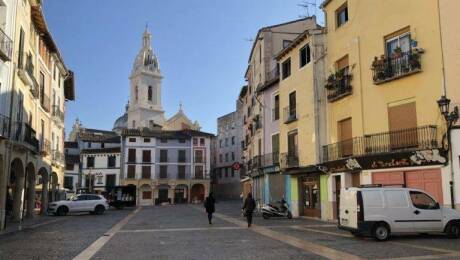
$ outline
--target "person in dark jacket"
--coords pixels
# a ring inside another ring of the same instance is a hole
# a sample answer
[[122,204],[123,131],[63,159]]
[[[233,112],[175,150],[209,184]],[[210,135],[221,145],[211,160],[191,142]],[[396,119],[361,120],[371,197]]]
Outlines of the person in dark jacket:
[[246,216],[248,225],[248,228],[251,227],[252,223],[252,216],[253,212],[256,207],[256,205],[255,201],[252,197],[252,193],[248,193],[247,197],[244,202],[243,207],[244,215]]
[[215,200],[213,196],[213,195],[212,191],[207,198],[205,200],[204,206],[208,215],[208,219],[210,226],[212,223],[212,215],[215,211]]

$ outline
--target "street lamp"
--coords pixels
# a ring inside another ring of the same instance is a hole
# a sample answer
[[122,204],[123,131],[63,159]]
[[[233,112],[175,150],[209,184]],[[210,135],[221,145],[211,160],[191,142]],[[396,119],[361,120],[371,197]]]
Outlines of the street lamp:
[[450,190],[451,200],[451,207],[455,210],[454,183],[454,179],[453,162],[452,158],[451,139],[451,130],[452,126],[456,123],[459,118],[459,113],[457,105],[454,107],[453,111],[450,111],[450,104],[451,100],[444,95],[442,95],[440,99],[437,101],[440,111],[444,118],[446,122],[447,130],[447,143],[448,157],[451,170]]

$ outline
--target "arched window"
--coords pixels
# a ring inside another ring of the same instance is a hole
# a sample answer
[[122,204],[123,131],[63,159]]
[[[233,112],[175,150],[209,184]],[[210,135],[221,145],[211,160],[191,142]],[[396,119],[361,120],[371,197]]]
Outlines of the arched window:
[[148,101],[152,101],[152,93],[153,95],[152,90],[152,86],[149,86],[148,89]]
[[135,100],[137,103],[138,99],[138,95],[139,93],[138,86],[135,86]]

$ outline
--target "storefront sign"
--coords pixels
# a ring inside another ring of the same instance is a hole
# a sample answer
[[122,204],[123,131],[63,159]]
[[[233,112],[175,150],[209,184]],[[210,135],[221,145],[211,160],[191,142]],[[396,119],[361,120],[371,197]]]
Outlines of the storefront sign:
[[370,169],[377,169],[401,167],[428,166],[426,165],[438,165],[446,163],[447,159],[446,158],[445,151],[438,149],[429,149],[431,150],[426,150],[407,152],[392,153],[375,155],[371,155],[360,157],[353,157],[336,161],[326,162],[320,165],[327,172],[333,173],[338,172],[345,172]]

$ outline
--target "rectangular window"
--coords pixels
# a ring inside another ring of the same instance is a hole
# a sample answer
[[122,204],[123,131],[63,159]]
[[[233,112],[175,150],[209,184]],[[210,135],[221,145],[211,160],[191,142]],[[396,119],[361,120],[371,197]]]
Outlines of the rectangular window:
[[345,24],[348,20],[348,10],[347,3],[346,3],[340,7],[336,11],[336,22],[337,28],[340,27]]
[[273,121],[279,120],[279,116],[280,112],[279,114],[280,109],[279,107],[280,103],[279,102],[279,95],[275,95],[274,98],[274,106],[273,117]]
[[297,130],[295,130],[288,133],[288,156],[292,157],[296,157],[298,153],[298,134]]
[[143,163],[150,163],[151,161],[151,150],[143,150]]
[[160,179],[165,179],[168,177],[167,174],[168,176],[167,171],[167,165],[160,165]]
[[183,165],[178,165],[178,179],[185,179],[185,170],[186,168],[185,167],[187,166]]
[[87,168],[94,168],[95,163],[95,159],[94,156],[88,156],[87,159]]
[[71,176],[65,176],[64,179],[64,188],[71,190],[73,190],[73,177]]
[[107,174],[106,177],[106,186],[109,187],[114,187],[116,184],[116,175],[114,174]]
[[225,146],[228,147],[228,138],[225,138]]
[[201,166],[195,166],[195,178],[198,179],[204,179],[203,166],[199,165]]
[[193,145],[196,145],[194,146],[198,145],[198,139],[197,138],[193,138]]
[[162,143],[167,143],[167,138],[161,138],[160,141]]
[[151,177],[151,166],[142,166],[142,179],[150,179]]
[[235,145],[235,136],[232,136],[231,139],[231,144],[234,145]]
[[305,65],[309,63],[311,59],[310,48],[309,44],[306,45],[300,49],[300,53],[299,54],[300,60],[299,65],[300,63],[300,68],[304,67]]
[[204,163],[204,154],[203,150],[195,150],[195,163]]
[[144,143],[150,143],[151,141],[151,139],[149,138],[144,138]]
[[283,49],[290,45],[292,42],[291,40],[283,40]]
[[128,165],[127,172],[127,178],[130,179],[135,179],[135,165]]
[[225,162],[228,162],[228,153],[226,153],[225,156]]
[[107,167],[110,168],[115,168],[116,166],[116,156],[112,155],[113,156],[108,156],[107,163]]
[[186,150],[178,150],[178,162],[181,163],[185,163],[186,161]]
[[136,149],[128,149],[128,162],[131,163],[136,163]]
[[185,143],[186,142],[185,138],[179,138],[179,143]]
[[200,138],[200,145],[203,146],[205,145],[205,139],[204,138]]
[[222,140],[219,140],[219,147],[222,148]]
[[273,135],[272,136],[272,155],[270,159],[272,160],[272,165],[275,165],[279,163],[279,134],[275,134]]
[[152,198],[152,192],[150,191],[143,191],[142,194],[142,199],[145,200],[151,200]]
[[129,142],[136,142],[136,138],[129,138]]
[[74,164],[70,163],[66,163],[66,168],[64,168],[68,171],[73,171],[74,169]]
[[291,62],[290,58],[288,59],[282,63],[282,79],[285,79],[291,75]]
[[291,119],[295,119],[296,117],[296,91],[289,93],[289,118]]
[[168,150],[160,150],[160,162],[168,162]]
[[235,161],[235,153],[233,152],[231,152],[231,160],[234,161]]

